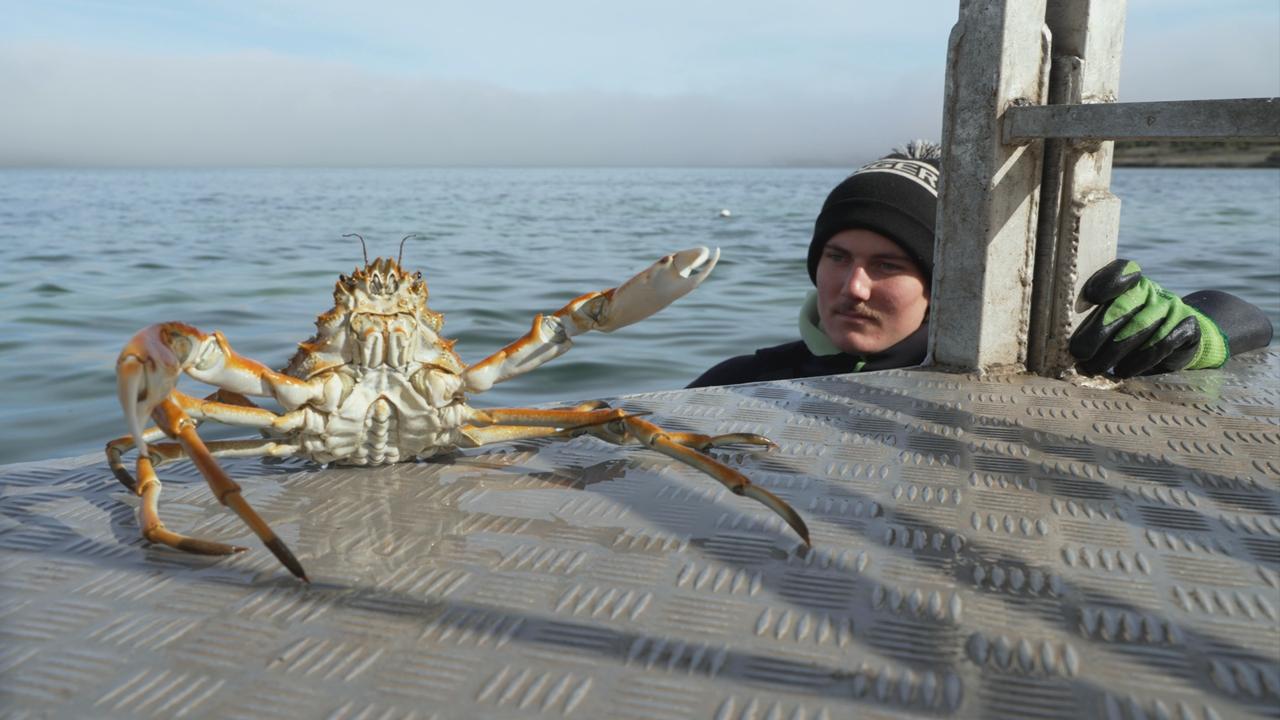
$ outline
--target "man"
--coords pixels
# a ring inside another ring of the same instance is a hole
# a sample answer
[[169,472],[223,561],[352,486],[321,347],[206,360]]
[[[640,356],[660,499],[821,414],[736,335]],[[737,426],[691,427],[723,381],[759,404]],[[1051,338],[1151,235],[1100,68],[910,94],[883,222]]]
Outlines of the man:
[[[915,366],[923,362],[927,350],[929,295],[932,277],[940,152],[937,145],[918,141],[858,169],[831,192],[818,215],[808,254],[808,272],[815,286],[803,305],[799,320],[801,340],[722,361],[689,384],[691,388]],[[1084,299],[1098,306],[1071,338],[1069,348],[1083,372],[1127,377],[1137,374],[1221,366],[1231,354],[1267,346],[1272,336],[1272,325],[1261,310],[1225,292],[1203,291],[1178,299],[1142,275],[1136,263],[1118,259],[1093,275],[1082,290]]]

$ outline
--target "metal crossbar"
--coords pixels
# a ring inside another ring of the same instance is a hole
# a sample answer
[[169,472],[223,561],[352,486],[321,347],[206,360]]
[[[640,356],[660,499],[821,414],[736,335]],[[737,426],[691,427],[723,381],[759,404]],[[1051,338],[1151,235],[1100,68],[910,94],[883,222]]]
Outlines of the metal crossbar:
[[1005,114],[1002,139],[1009,144],[1024,143],[1039,139],[1068,138],[1084,140],[1175,140],[1262,138],[1280,138],[1280,98],[1253,98],[1245,99],[1046,105],[1010,107]]

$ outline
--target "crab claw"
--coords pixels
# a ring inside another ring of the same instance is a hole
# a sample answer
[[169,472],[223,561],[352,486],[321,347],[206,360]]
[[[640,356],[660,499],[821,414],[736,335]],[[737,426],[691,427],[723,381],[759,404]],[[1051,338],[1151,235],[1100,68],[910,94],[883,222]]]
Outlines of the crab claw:
[[466,389],[473,393],[485,391],[495,384],[527,372],[564,353],[571,347],[573,337],[592,330],[610,332],[647,318],[694,289],[707,277],[719,258],[719,251],[698,247],[667,255],[620,286],[579,296],[551,315],[535,317],[531,330],[519,339],[481,361],[465,369],[463,378]]
[[175,388],[185,358],[179,356],[172,344],[170,332],[175,323],[151,325],[136,334],[125,346],[117,359],[117,387],[119,400],[139,452],[145,455],[147,446],[143,436],[143,429],[151,413]]
[[703,246],[666,255],[648,268],[608,293],[608,301],[594,329],[609,332],[647,318],[694,289],[707,278],[719,258],[719,249],[710,250]]

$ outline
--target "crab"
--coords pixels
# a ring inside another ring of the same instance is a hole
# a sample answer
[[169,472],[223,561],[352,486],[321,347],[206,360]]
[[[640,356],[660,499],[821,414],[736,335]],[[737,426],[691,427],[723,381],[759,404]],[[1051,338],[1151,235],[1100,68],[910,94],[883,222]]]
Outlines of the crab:
[[[241,494],[241,489],[216,462],[216,457],[303,457],[315,463],[374,466],[423,459],[439,453],[519,439],[589,435],[617,445],[640,443],[707,474],[737,494],[758,501],[779,514],[809,546],[809,533],[803,520],[789,504],[707,453],[710,448],[736,443],[774,448],[768,437],[747,433],[712,435],[668,431],[636,414],[595,401],[561,409],[475,408],[466,397],[534,369],[570,349],[573,337],[589,330],[611,332],[652,315],[697,287],[716,265],[720,251],[699,247],[667,255],[617,288],[581,295],[550,315],[536,315],[527,334],[477,363],[466,365],[453,350],[454,342],[440,335],[444,317],[427,306],[428,290],[421,273],[402,269],[404,239],[397,260],[379,257],[337,280],[333,292],[334,306],[316,318],[317,333],[303,343],[280,372],[235,352],[221,332],[206,333],[180,322],[157,323],[141,330],[125,345],[116,362],[118,394],[130,434],[107,443],[107,460],[119,482],[141,498],[138,514],[141,533],[147,541],[194,553],[222,556],[245,551],[244,547],[185,536],[166,527],[157,512],[161,484],[154,469],[164,462],[191,459],[220,503],[232,509],[294,577],[309,582],[301,563]],[[204,442],[196,432],[203,420],[260,430],[260,438]],[[219,389],[202,400],[176,389],[182,373]],[[281,413],[256,405],[248,396],[274,399]],[[124,454],[136,448],[135,474],[125,469]]]

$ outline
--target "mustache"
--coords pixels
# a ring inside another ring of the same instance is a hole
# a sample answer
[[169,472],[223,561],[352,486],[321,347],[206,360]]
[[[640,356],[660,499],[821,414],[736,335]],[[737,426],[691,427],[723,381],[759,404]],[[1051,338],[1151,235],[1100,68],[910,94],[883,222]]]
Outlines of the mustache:
[[880,321],[884,319],[881,314],[872,310],[862,303],[858,302],[838,302],[831,307],[833,313],[849,315],[855,315],[867,318],[873,321]]

